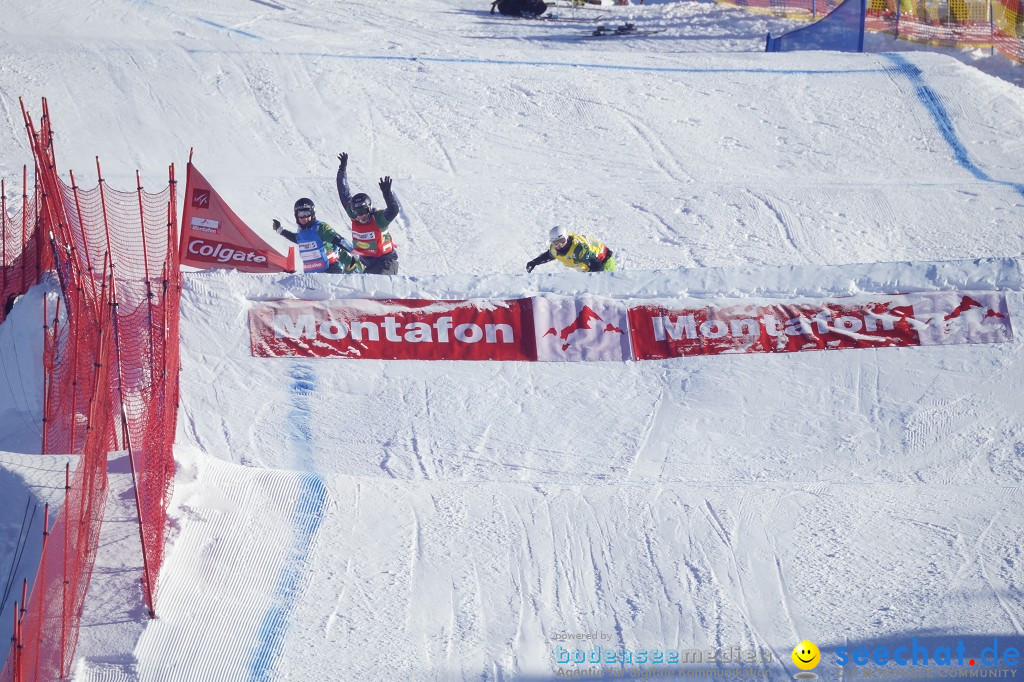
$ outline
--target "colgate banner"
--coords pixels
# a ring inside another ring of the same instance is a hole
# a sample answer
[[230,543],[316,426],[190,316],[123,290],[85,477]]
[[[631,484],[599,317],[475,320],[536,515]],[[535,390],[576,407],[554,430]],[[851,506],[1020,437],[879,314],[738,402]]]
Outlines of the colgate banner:
[[290,266],[287,259],[262,239],[237,216],[189,161],[187,168],[186,196],[182,224],[179,258],[181,264],[203,269],[232,268],[247,272],[273,272],[294,271],[296,267]]
[[504,360],[531,361],[537,359],[534,341],[533,312],[530,298],[500,301],[359,300],[305,301],[288,300],[254,303],[250,311],[251,352],[257,357],[332,357],[397,360]]
[[628,311],[635,360],[729,353],[751,353],[915,346],[960,343],[994,343],[1012,340],[1012,333],[1004,295],[997,293],[940,293],[852,298],[837,302],[791,304],[711,306],[673,309],[656,306],[634,306]]

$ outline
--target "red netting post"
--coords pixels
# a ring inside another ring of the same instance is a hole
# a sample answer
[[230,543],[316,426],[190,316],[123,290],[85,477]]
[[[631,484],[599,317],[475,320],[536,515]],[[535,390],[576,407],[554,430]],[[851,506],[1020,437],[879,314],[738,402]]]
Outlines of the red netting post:
[[143,190],[140,173],[137,169],[136,173],[137,179],[137,193],[140,216],[140,225],[142,229],[142,243],[143,251],[144,271],[147,284],[147,296],[151,298],[152,294],[149,290],[149,286],[150,276],[148,264],[148,253],[146,235],[145,215],[142,194]]
[[45,566],[47,542],[49,533],[49,504],[47,503],[44,508],[43,538],[40,563],[34,591],[37,596],[38,612],[37,629],[38,633],[35,645],[34,670],[33,679],[39,680],[39,656],[42,648],[44,604],[45,600]]
[[[60,298],[57,297],[53,321],[51,336],[48,344],[44,344],[44,405],[43,409],[44,429],[43,454],[49,454],[47,432],[59,418],[50,418],[49,410],[51,405],[50,396],[54,388],[53,380],[56,370],[56,357],[59,340],[59,318]],[[48,297],[44,296],[44,322],[49,319],[46,312],[46,303]],[[70,419],[72,434],[75,420],[73,409]],[[48,330],[45,324],[44,329]]]
[[107,252],[111,259],[111,266],[113,270],[113,256],[110,237],[109,224],[108,216],[105,198],[104,182],[101,171],[98,155],[96,158],[96,165],[99,189],[103,218],[105,238],[107,247]]
[[[27,174],[27,166],[23,166],[23,193],[22,216],[22,240],[21,257],[23,261],[22,266],[22,280],[21,293],[24,293],[27,287],[27,283],[26,271],[28,267],[28,259],[26,256],[26,249],[28,241],[28,215]],[[36,281],[38,278],[38,271],[36,274]]]
[[148,260],[148,251],[146,235],[146,224],[142,193],[143,193],[140,173],[137,169],[137,194],[139,209],[142,238],[143,259],[146,284],[148,331],[150,350],[149,354],[150,374],[150,383],[155,375],[155,369],[153,365],[155,353],[153,334],[153,318],[152,314],[153,296]]
[[[989,1],[988,5],[989,11],[990,33],[990,55],[995,55],[995,35],[996,33],[994,19],[994,2]],[[1020,4],[1018,4],[1018,13],[1023,9]]]
[[[75,330],[71,344],[71,366],[75,369],[71,376],[71,414],[72,418],[71,435],[71,451],[73,454],[78,452],[75,448],[75,435],[78,410],[78,381],[79,367],[78,363],[79,347],[78,343],[82,336],[82,330],[77,325],[81,324],[82,314],[82,296],[75,296],[75,313],[76,325]],[[71,316],[71,310],[69,310],[69,316]]]
[[163,271],[162,327],[164,336],[161,362],[162,366],[163,392],[164,400],[167,400],[167,385],[168,377],[167,352],[170,328],[168,318],[168,290],[174,283],[173,269],[178,269],[177,240],[176,190],[175,168],[173,162],[169,167],[169,196],[167,216],[167,244],[168,252],[165,256]]
[[48,454],[47,445],[49,405],[50,392],[49,388],[52,381],[52,368],[48,358],[51,346],[47,343],[46,334],[50,331],[48,328],[48,297],[44,295],[43,302],[44,338],[43,361],[43,403],[42,414],[43,428],[41,446],[41,454]]
[[80,228],[85,258],[86,264],[86,273],[88,277],[92,291],[93,297],[93,301],[98,303],[98,299],[96,294],[92,260],[89,253],[88,236],[85,231],[84,219],[83,219],[78,189],[74,177],[73,171],[69,171],[79,227]]
[[149,618],[156,618],[152,589],[153,581],[150,571],[144,531],[140,497],[135,462],[124,399],[122,365],[121,351],[119,341],[116,283],[112,273],[110,279],[112,302],[112,309],[113,337],[115,349],[118,378],[118,387],[122,428],[128,453],[136,506],[139,522],[139,531],[144,569],[144,576],[143,583]]
[[167,396],[168,366],[167,365],[167,353],[169,340],[168,307],[168,295],[171,265],[169,261],[164,262],[162,274],[163,284],[161,308],[162,319],[161,320],[161,327],[163,331],[163,341],[161,351],[161,365],[162,367],[160,388],[161,392],[161,399],[166,402]]
[[[0,177],[0,204],[2,204],[2,208],[0,208],[0,251],[2,251],[2,255],[0,255],[0,293],[6,294],[7,286],[7,259],[6,250],[8,214],[7,213],[6,201],[5,180]],[[0,304],[6,304],[6,301],[0,301]]]
[[174,267],[178,267],[178,248],[177,229],[176,198],[176,189],[177,183],[175,173],[175,167],[173,163],[169,166],[169,180],[170,196],[168,204],[168,227],[169,231],[168,236],[168,254],[170,262],[173,263]]
[[[79,504],[77,516],[78,523],[77,538],[82,538],[88,531],[90,521],[86,513],[86,506],[92,495],[92,481],[94,477],[90,475],[87,469],[82,469],[82,475],[77,477],[81,488],[79,495]],[[94,425],[97,392],[96,388],[100,378],[100,363],[105,362],[105,358],[97,357],[94,361],[94,366],[92,374],[92,390],[90,394],[90,401],[87,409],[86,426],[86,443],[89,439],[88,436]],[[83,558],[81,552],[76,552],[75,559],[75,574],[78,575],[80,571],[80,565]],[[83,452],[83,456],[80,460],[79,467],[86,466],[85,458],[87,453]],[[97,352],[103,347],[103,343],[97,343]],[[90,490],[84,489],[87,484]]]
[[20,682],[21,678],[20,661],[20,631],[19,604],[16,600],[14,604],[13,621],[13,628],[11,640],[12,642],[10,653],[12,657],[11,663],[13,672],[13,682]]
[[[81,330],[76,327],[72,342],[72,366],[74,370],[72,374],[71,385],[72,389],[71,394],[71,407],[70,412],[74,421],[77,411],[77,406],[79,375],[79,361],[80,347],[79,342],[82,335]],[[75,297],[75,310],[74,315],[76,320],[81,320],[81,296]],[[73,422],[71,430],[71,453],[76,453],[75,428]]]
[[[46,245],[41,223],[38,202],[38,178],[36,175],[34,166],[34,172],[33,211],[32,219],[33,231],[33,240],[36,246],[35,273],[36,282],[38,282],[44,269],[43,266],[44,260],[43,253]],[[23,168],[23,178],[25,178],[26,183],[23,190],[23,207],[27,210],[28,203],[27,180],[27,164]]]
[[48,109],[48,101],[44,96],[41,101],[42,115],[40,121],[41,129],[45,131],[46,135],[46,145],[50,153],[50,158],[53,163],[53,169],[56,170],[56,165],[55,152],[52,143],[52,129],[50,125],[51,118]]
[[69,578],[68,567],[69,545],[69,530],[71,523],[70,511],[68,503],[70,499],[70,463],[67,462],[65,472],[65,495],[63,508],[64,520],[63,582],[62,584],[61,653],[60,676],[62,680],[65,676],[65,657],[67,638],[67,621],[68,609],[67,605]]
[[18,633],[17,637],[18,643],[18,662],[16,667],[19,680],[24,680],[25,635],[24,628],[25,618],[27,614],[27,604],[28,594],[27,577],[23,581],[21,605],[20,611],[16,610],[18,613]]

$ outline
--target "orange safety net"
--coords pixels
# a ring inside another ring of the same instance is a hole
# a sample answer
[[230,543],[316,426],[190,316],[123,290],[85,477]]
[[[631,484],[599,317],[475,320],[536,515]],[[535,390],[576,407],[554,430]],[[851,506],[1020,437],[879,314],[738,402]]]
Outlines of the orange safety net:
[[[92,569],[105,504],[107,453],[112,450],[127,450],[132,467],[144,564],[143,586],[149,614],[154,616],[156,582],[163,556],[166,515],[174,473],[172,449],[178,402],[180,272],[177,263],[177,222],[173,165],[168,183],[160,192],[146,193],[137,173],[137,187],[129,192],[106,187],[97,161],[98,186],[83,191],[71,173],[68,184],[58,177],[46,100],[38,130],[26,112],[25,118],[36,161],[40,201],[37,224],[48,226],[45,242],[37,228],[36,245],[46,244],[61,287],[62,300],[51,307],[47,302],[44,350],[44,421],[43,452],[82,454],[73,479],[69,481],[65,503],[46,539],[31,596],[15,613],[15,639],[0,682],[65,678],[73,656],[84,599]],[[28,286],[38,281],[38,271]]]
[[[956,47],[993,47],[1017,62],[1024,63],[1024,0],[868,0],[864,26],[869,31],[890,33],[902,39],[936,45]],[[835,9],[840,3],[832,0],[718,0],[718,2],[783,17],[819,20]]]
[[52,261],[46,249],[45,230],[41,224],[37,190],[33,190],[30,196],[26,169],[23,175],[22,205],[16,212],[10,214],[6,198],[6,181],[0,180],[0,322],[4,321],[15,300],[38,281],[41,272],[51,266]]

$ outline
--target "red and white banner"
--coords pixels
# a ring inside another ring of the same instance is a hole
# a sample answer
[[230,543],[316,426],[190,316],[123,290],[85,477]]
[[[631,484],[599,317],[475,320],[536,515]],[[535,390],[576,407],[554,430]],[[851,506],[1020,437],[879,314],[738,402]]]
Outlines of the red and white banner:
[[405,300],[274,301],[253,303],[250,313],[251,350],[257,357],[333,357],[378,359],[557,361],[625,361],[736,353],[761,353],[1011,342],[1012,332],[1005,295],[997,292],[938,292],[892,296],[874,295],[813,302],[748,304],[722,301],[701,306],[635,305],[609,299],[545,297],[526,299],[455,301]]
[[232,268],[246,272],[272,272],[295,271],[294,264],[289,265],[288,259],[263,240],[235,214],[190,161],[187,167],[186,195],[182,223],[179,257],[180,264],[203,269]]
[[304,301],[286,300],[254,303],[250,311],[250,334],[252,354],[257,357],[331,357],[396,360],[500,360],[531,361],[536,359],[531,298],[503,301],[361,300]]
[[703,307],[669,308],[658,306],[635,306],[630,308],[629,317],[635,360],[729,353],[756,353],[977,343],[995,343],[1012,340],[1012,333],[1004,295],[997,293],[940,293],[849,298],[838,301],[792,304],[711,305]]

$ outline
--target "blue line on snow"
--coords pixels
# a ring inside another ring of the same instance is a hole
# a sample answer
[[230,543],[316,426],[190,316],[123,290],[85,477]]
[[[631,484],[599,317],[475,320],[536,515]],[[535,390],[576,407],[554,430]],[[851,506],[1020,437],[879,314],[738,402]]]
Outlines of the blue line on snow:
[[[310,550],[318,532],[327,498],[327,489],[319,475],[307,472],[300,480],[299,497],[292,514],[294,536],[276,585],[270,607],[263,616],[258,632],[258,643],[249,665],[249,680],[254,682],[274,679],[274,666],[280,654],[293,610],[301,587],[303,572]],[[291,368],[291,392],[295,400],[289,414],[288,444],[305,465],[312,465],[312,459],[309,399],[316,387],[315,376],[310,367],[299,364]]]
[[1024,196],[1024,184],[1015,183],[992,178],[971,159],[969,153],[957,134],[951,118],[935,92],[925,84],[920,69],[905,59],[902,55],[895,53],[887,53],[882,55],[896,65],[898,73],[906,77],[914,87],[917,98],[929,112],[959,165],[980,180],[1009,187]]
[[[710,74],[731,73],[748,73],[782,75],[846,75],[870,73],[883,73],[884,69],[847,69],[825,70],[751,68],[700,68],[645,66],[576,62],[537,61],[517,60],[428,57],[385,55],[371,55],[289,52],[274,52],[272,56],[285,57],[380,61],[392,61],[422,63],[473,64],[482,65],[560,67],[649,72]],[[239,54],[252,55],[249,51],[233,51],[191,48],[186,51],[190,54]]]
[[261,36],[237,29],[208,20],[201,17],[194,17],[195,20],[217,28],[242,35],[253,39],[262,40]]

